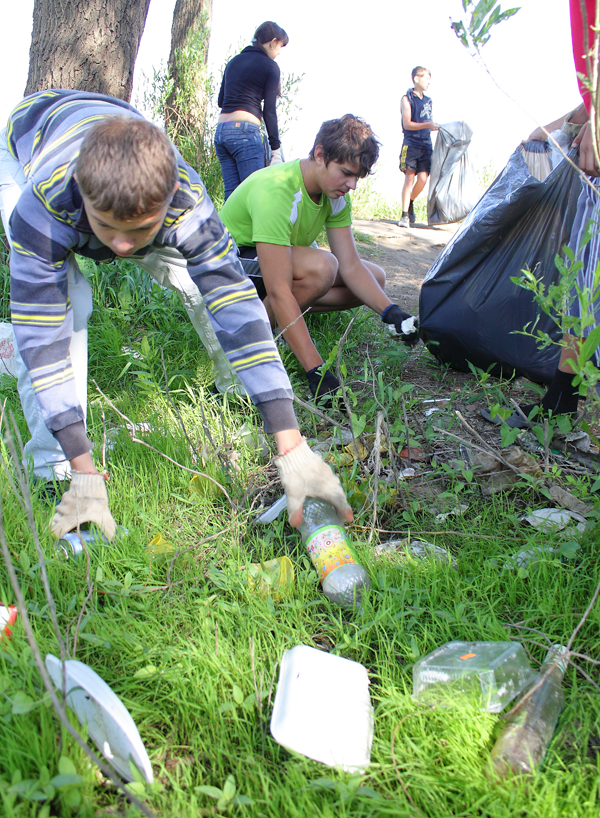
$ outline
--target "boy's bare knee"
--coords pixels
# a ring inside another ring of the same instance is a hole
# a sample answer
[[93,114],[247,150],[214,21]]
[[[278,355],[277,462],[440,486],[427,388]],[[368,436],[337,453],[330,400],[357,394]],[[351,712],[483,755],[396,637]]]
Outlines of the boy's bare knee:
[[371,270],[379,286],[383,289],[385,288],[386,279],[386,275],[384,270],[380,267],[374,264],[371,269]]
[[335,282],[339,266],[337,258],[331,253],[326,251],[321,251],[316,255],[313,260],[311,272],[311,278],[320,295],[328,292]]

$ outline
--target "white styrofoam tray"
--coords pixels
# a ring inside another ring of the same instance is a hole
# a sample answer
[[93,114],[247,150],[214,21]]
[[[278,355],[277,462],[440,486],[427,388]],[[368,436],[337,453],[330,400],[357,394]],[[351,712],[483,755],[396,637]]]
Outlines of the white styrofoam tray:
[[[67,704],[75,713],[82,724],[87,724],[89,735],[102,753],[122,778],[128,781],[134,781],[129,764],[130,756],[147,783],[153,783],[153,773],[149,758],[136,726],[130,714],[118,697],[96,672],[83,663],[76,660],[65,660],[65,667]],[[62,662],[52,654],[47,654],[45,660],[46,667],[56,687],[62,691]]]
[[364,772],[369,765],[373,735],[373,710],[368,689],[369,683],[367,670],[360,664],[301,644],[285,652],[281,662],[279,679],[270,726],[272,736],[280,744],[288,749],[330,766],[340,768],[348,772]]

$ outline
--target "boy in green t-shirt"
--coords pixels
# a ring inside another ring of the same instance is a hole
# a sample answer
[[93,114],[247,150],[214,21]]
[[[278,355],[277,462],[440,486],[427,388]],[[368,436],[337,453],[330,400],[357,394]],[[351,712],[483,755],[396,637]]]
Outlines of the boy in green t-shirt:
[[[323,360],[310,337],[302,314],[309,306],[313,312],[345,310],[365,304],[379,314],[385,323],[393,325],[405,343],[412,345],[418,341],[418,325],[415,319],[390,302],[384,291],[385,273],[379,266],[359,258],[352,234],[349,191],[355,189],[358,180],[368,174],[378,157],[379,145],[369,125],[359,118],[349,114],[322,124],[308,158],[269,167],[251,174],[231,195],[220,213],[221,218],[237,243],[242,262],[264,302],[272,322],[284,329],[284,338],[305,370],[312,394],[316,397],[333,392],[340,386],[332,372],[321,370]],[[324,225],[326,229],[331,252],[311,246]]]

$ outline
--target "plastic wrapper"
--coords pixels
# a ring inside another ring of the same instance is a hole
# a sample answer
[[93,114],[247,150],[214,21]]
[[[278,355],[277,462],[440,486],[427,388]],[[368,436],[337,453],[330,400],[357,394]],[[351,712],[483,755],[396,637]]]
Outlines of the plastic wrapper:
[[468,148],[471,141],[472,129],[465,122],[452,122],[439,127],[432,158],[427,209],[428,225],[453,223],[464,219],[477,203],[481,195],[481,191],[476,174],[468,154]]
[[531,293],[513,283],[510,277],[519,277],[523,269],[531,269],[548,286],[559,279],[554,257],[568,242],[582,184],[576,170],[563,160],[542,183],[531,175],[521,151],[516,150],[505,168],[481,199],[435,261],[423,283],[420,299],[421,336],[438,360],[458,370],[469,372],[468,362],[496,376],[522,375],[536,382],[549,382],[557,367],[560,350],[555,344],[540,350],[535,339],[519,334],[539,317],[538,327],[557,341],[561,333],[550,317],[540,313]]
[[16,363],[16,344],[12,324],[8,322],[0,323],[0,376],[7,375],[17,378]]

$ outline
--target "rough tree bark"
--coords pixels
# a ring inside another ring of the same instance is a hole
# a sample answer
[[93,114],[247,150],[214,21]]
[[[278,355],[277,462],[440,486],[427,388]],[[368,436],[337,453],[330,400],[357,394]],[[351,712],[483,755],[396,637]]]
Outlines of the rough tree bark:
[[147,15],[150,0],[34,0],[32,40],[30,50],[29,73],[24,95],[51,88],[78,89],[106,94],[129,101],[131,96],[134,66]]
[[169,75],[173,82],[172,89],[166,104],[165,119],[168,130],[180,131],[182,127],[187,131],[203,128],[207,102],[206,71],[212,14],[212,0],[177,0],[174,10],[171,34],[171,47],[168,65]]

